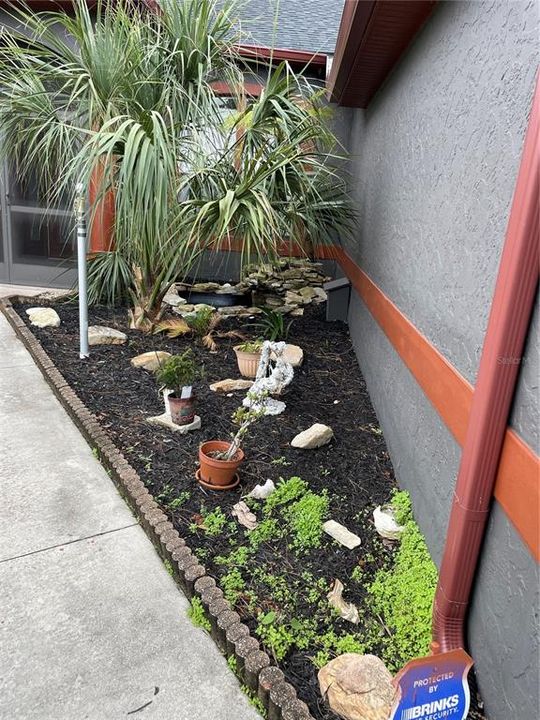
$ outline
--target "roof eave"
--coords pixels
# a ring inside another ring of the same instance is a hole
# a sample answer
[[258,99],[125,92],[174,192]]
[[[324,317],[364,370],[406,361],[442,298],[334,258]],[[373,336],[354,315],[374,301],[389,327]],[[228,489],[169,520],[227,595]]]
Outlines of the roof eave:
[[372,0],[361,2],[354,0],[346,0],[338,35],[334,60],[327,84],[328,95],[331,100],[343,106],[366,108],[377,91],[434,9],[439,0]]

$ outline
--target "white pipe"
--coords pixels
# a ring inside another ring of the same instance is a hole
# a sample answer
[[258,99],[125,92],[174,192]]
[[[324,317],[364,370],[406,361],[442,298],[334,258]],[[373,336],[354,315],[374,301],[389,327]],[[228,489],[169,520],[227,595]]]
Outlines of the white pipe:
[[78,280],[79,318],[80,348],[79,358],[84,359],[89,357],[88,332],[88,309],[87,286],[87,240],[85,214],[85,197],[83,184],[79,183],[77,187],[76,212],[77,216],[77,246]]

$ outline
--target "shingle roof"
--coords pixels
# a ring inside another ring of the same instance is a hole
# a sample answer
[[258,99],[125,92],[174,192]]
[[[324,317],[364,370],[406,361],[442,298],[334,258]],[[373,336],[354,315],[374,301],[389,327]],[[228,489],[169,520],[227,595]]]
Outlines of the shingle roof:
[[333,54],[345,0],[245,0],[238,8],[237,12],[241,20],[241,26],[247,37],[242,41],[246,44]]

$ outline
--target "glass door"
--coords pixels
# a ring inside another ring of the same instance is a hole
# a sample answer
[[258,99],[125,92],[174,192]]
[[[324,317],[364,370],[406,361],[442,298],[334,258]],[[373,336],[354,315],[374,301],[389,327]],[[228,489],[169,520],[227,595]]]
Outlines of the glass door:
[[15,173],[5,167],[3,175],[3,203],[4,227],[7,243],[4,242],[7,281],[16,284],[55,287],[69,287],[74,283],[76,276],[75,254],[76,248],[75,220],[71,209],[65,203],[49,209],[40,199],[37,184],[32,176],[22,181],[16,177]]
[[8,282],[9,279],[7,258],[8,252],[7,247],[7,232],[5,228],[6,215],[5,212],[5,204],[3,200],[5,193],[4,177],[0,167],[0,282]]

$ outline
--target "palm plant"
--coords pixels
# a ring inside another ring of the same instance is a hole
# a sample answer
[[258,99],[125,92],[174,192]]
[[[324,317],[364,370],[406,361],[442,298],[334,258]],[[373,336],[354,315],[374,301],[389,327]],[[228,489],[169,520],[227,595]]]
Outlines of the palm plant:
[[271,75],[261,97],[250,105],[238,99],[244,110],[230,122],[224,122],[221,103],[212,88],[212,80],[224,78],[239,97],[244,89],[235,49],[234,2],[159,0],[159,13],[151,13],[135,0],[98,1],[92,16],[84,0],[74,0],[74,15],[61,12],[35,13],[26,8],[12,10],[19,29],[7,29],[0,44],[0,128],[6,149],[20,176],[36,171],[47,202],[54,203],[61,197],[73,197],[78,181],[88,186],[99,167],[99,187],[89,216],[92,223],[98,202],[114,191],[115,213],[114,251],[100,254],[92,262],[89,273],[91,300],[114,302],[125,292],[131,297],[133,326],[149,330],[160,320],[162,298],[174,279],[185,276],[203,251],[230,239],[240,242],[244,257],[276,256],[283,240],[325,241],[338,228],[346,229],[352,217],[341,184],[327,159],[334,139],[319,115],[319,100],[284,65]]

